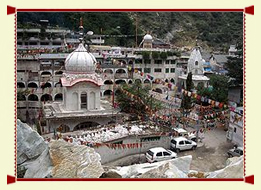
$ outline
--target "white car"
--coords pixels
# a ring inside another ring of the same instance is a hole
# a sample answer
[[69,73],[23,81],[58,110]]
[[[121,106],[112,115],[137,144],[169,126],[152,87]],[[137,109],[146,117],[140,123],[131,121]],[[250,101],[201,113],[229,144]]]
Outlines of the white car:
[[155,147],[157,148],[152,148],[148,150],[145,154],[146,158],[147,161],[151,163],[161,161],[177,158],[177,153],[174,152],[170,150],[167,150],[161,147]]
[[186,138],[196,142],[196,135],[195,135],[192,133],[190,133],[187,131],[185,129],[176,127],[177,128],[173,128],[174,131],[178,133],[178,136],[186,137]]
[[171,138],[170,149],[175,151],[178,152],[184,150],[195,150],[197,146],[197,143],[184,137],[177,137],[172,139]]

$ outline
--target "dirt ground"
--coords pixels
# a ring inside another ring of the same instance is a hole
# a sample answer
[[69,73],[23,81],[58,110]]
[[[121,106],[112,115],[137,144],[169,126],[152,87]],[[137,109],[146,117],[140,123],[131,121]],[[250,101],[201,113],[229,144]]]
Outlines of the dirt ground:
[[[203,172],[208,172],[224,168],[228,157],[226,152],[233,147],[233,143],[227,142],[226,137],[226,133],[223,128],[216,128],[206,132],[205,137],[202,141],[202,143],[198,143],[198,146],[196,150],[183,151],[178,153],[178,158],[187,155],[192,155],[191,170],[195,170]],[[107,168],[118,166],[126,166],[141,163],[146,163],[145,154],[137,154],[122,158],[113,162],[108,163],[104,165]]]

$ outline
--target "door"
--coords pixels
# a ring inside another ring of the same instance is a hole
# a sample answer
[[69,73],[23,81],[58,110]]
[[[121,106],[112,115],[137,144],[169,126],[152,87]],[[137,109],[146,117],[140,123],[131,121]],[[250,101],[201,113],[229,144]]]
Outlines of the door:
[[162,152],[158,152],[156,155],[155,161],[156,159],[156,161],[160,161],[164,160],[164,157]]
[[179,148],[181,150],[185,150],[186,149],[185,146],[186,146],[184,141],[183,140],[179,142],[179,146],[176,148]]
[[192,143],[189,141],[185,141],[186,149],[192,149]]
[[163,152],[164,160],[167,160],[171,158],[171,154],[165,151]]

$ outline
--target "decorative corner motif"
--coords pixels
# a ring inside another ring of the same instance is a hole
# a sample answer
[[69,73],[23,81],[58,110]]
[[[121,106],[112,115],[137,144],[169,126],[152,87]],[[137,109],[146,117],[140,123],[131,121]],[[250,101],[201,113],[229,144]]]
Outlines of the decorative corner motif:
[[7,175],[7,184],[15,183],[16,182],[16,178],[13,176]]
[[247,7],[245,7],[244,12],[248,14],[254,15],[254,5]]
[[7,5],[7,15],[8,15],[16,13],[16,7],[14,7]]
[[252,176],[246,176],[244,182],[245,180],[245,183],[253,184],[254,186],[254,175],[250,175]]

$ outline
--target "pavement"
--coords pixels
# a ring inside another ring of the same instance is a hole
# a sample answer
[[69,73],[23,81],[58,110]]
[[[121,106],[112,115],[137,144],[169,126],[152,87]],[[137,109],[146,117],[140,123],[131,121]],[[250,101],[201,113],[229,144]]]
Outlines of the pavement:
[[[182,151],[178,153],[178,157],[180,157],[188,155],[192,155],[192,160],[190,169],[202,172],[209,172],[221,169],[226,166],[226,161],[228,157],[227,152],[229,149],[233,148],[233,144],[227,141],[226,136],[226,131],[222,128],[214,128],[211,130],[209,130],[204,133],[204,137],[201,142],[198,142],[197,150]],[[106,164],[104,166],[109,168],[119,166],[126,166],[141,163],[146,163],[145,154],[137,154],[135,155],[128,156]],[[188,131],[192,131],[189,128]]]

